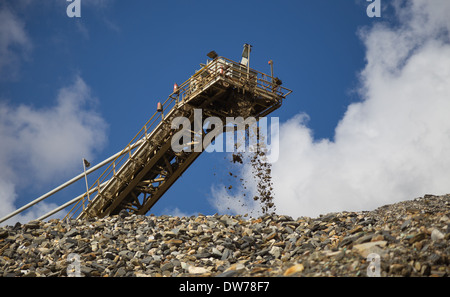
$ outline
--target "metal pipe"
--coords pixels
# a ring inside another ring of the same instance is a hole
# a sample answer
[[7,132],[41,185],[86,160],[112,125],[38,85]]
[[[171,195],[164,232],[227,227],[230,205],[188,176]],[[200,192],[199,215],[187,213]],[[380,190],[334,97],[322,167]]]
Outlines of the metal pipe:
[[[82,194],[71,200],[62,205],[51,211],[38,218],[37,220],[42,220],[54,214],[71,205],[75,203],[84,197],[85,193]],[[89,193],[92,193],[96,191],[98,189],[94,188],[89,191]],[[105,182],[101,184],[100,187],[102,187],[107,183]]]
[[[68,186],[72,184],[85,176],[84,173],[79,174],[79,175],[64,183],[52,190],[32,201],[6,216],[0,219],[0,223],[1,223],[18,214],[32,206],[38,203]],[[86,171],[86,174],[89,174],[102,167],[112,161],[116,158],[128,152],[126,151],[121,151],[110,157]],[[134,148],[144,141],[141,139],[133,144],[130,148],[130,150]]]

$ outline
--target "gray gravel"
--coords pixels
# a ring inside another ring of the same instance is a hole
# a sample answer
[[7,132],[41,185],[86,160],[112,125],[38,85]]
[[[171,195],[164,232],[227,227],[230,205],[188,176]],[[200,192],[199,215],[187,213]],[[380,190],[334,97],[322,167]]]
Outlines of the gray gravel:
[[[265,215],[258,218],[224,215],[182,217],[162,216],[137,216],[124,213],[114,216],[96,220],[63,222],[59,220],[35,221],[22,225],[0,227],[0,277],[21,276],[35,277],[44,276],[65,276],[77,273],[82,276],[113,276],[118,277],[141,276],[373,276],[434,276],[445,277],[450,275],[449,239],[450,235],[450,195],[439,196],[427,195],[424,197],[384,206],[372,211],[331,213],[315,218],[303,217],[297,218],[281,215]],[[75,257],[80,262],[72,262],[67,259]]]

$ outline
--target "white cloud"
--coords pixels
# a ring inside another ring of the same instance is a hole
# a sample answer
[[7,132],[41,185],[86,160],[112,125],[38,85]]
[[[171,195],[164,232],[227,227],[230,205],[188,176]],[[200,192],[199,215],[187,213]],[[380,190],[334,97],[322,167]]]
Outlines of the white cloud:
[[0,7],[0,78],[3,80],[12,80],[17,79],[20,64],[21,60],[27,57],[32,48],[32,43],[25,29],[25,24],[16,16],[14,12],[9,9],[5,4],[3,7]]
[[[92,159],[95,153],[102,149],[106,142],[106,132],[107,126],[101,116],[91,109],[96,100],[92,95],[89,88],[81,77],[77,76],[71,85],[60,89],[56,99],[56,105],[48,108],[38,109],[26,105],[12,106],[0,102],[0,160],[0,203],[0,216],[4,216],[14,210],[14,202],[17,197],[17,188],[24,184],[43,183],[48,182],[73,173],[75,168],[79,168],[83,157],[87,159]],[[32,215],[42,214],[51,207],[42,201]],[[10,220],[27,220],[30,216],[25,217],[15,217]]]
[[175,217],[187,217],[194,216],[198,215],[198,212],[193,212],[191,213],[185,212],[181,210],[177,207],[173,208],[166,208],[161,211],[162,214]]
[[[380,24],[359,32],[365,44],[367,64],[361,75],[360,102],[351,104],[336,128],[334,141],[326,139],[315,140],[307,123],[308,115],[300,114],[280,125],[280,158],[272,167],[277,212],[294,216],[316,216],[322,213],[347,210],[370,210],[385,204],[415,198],[427,193],[441,194],[450,192],[450,123],[448,113],[450,107],[450,1],[436,1],[416,0],[405,2],[395,2],[400,25],[394,26]],[[216,200],[222,195],[216,194]]]

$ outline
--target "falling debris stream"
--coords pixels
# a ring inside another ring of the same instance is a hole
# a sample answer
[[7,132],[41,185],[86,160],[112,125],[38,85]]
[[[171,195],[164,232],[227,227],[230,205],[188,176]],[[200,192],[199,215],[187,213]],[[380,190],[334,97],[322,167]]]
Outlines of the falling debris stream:
[[[242,206],[246,205],[246,197],[247,183],[251,182],[255,182],[256,186],[252,199],[260,204],[260,212],[258,211],[259,215],[264,214],[272,214],[276,212],[276,207],[274,203],[274,199],[271,164],[268,160],[266,152],[268,151],[264,139],[265,136],[260,133],[259,128],[255,126],[252,128],[254,135],[257,135],[257,145],[244,152],[239,151],[232,154],[231,159],[231,164],[242,165],[250,164],[253,181],[249,180],[245,174],[239,178],[241,185],[241,192],[239,194],[244,202]],[[249,130],[248,128],[245,133],[247,140],[250,139]],[[230,177],[237,178],[238,176],[228,171]],[[225,186],[226,190],[231,190],[233,185]],[[238,147],[243,144],[237,144],[236,147]]]
[[[252,175],[256,183],[256,191],[257,191],[253,197],[253,201],[259,201],[261,208],[262,214],[269,213],[274,213],[276,209],[275,205],[273,201],[273,186],[271,172],[271,163],[267,162],[267,160],[264,152],[260,151],[254,151],[256,152],[246,153],[250,155],[249,161],[252,168]],[[233,163],[245,164],[244,160],[248,159],[243,157],[245,153],[239,152],[237,153],[233,153],[232,158]],[[245,178],[240,178],[241,185],[245,190],[247,181]],[[238,176],[234,175],[230,171],[230,176],[236,177]],[[230,186],[227,188],[231,190]],[[243,194],[244,196],[247,194]]]

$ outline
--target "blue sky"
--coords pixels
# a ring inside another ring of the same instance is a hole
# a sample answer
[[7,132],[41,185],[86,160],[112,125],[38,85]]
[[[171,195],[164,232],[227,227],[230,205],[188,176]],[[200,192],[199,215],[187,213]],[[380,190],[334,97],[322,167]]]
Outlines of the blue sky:
[[[271,115],[279,117],[281,125],[280,138],[301,139],[300,135],[309,134],[310,151],[326,150],[328,156],[335,156],[338,150],[337,127],[347,127],[344,117],[349,114],[349,105],[370,115],[369,105],[357,105],[370,100],[383,87],[369,83],[381,77],[370,62],[403,71],[397,60],[407,64],[418,51],[393,57],[381,55],[381,51],[392,53],[388,46],[396,47],[395,43],[383,42],[396,34],[400,41],[407,28],[413,36],[423,37],[412,21],[421,18],[419,10],[433,16],[438,15],[435,23],[423,26],[433,32],[449,27],[439,10],[448,11],[448,5],[441,1],[436,4],[427,4],[419,0],[408,6],[402,1],[382,1],[382,17],[369,19],[365,10],[370,3],[364,0],[275,1],[157,1],[81,0],[81,18],[69,18],[66,14],[67,2],[62,0],[40,1],[3,1],[0,6],[5,27],[0,32],[0,113],[3,107],[4,120],[0,120],[3,143],[0,147],[0,164],[6,169],[0,178],[5,206],[0,214],[4,215],[48,191],[79,173],[82,168],[81,158],[85,157],[94,164],[121,150],[155,111],[157,102],[165,100],[172,90],[173,83],[182,83],[207,59],[206,54],[212,50],[230,59],[239,60],[244,42],[252,45],[251,67],[269,74],[268,60],[274,60],[275,75],[281,78],[284,86],[294,91],[285,101],[282,107]],[[229,163],[225,153],[204,153],[185,173],[155,206],[150,213],[187,214],[225,212],[216,202],[221,199],[212,193],[214,189],[230,182],[227,176]],[[336,199],[333,207],[306,211],[308,202],[317,198],[309,197],[293,215],[316,214],[328,211],[338,211],[342,208],[371,208],[378,204],[351,205]],[[85,186],[81,182],[46,200],[47,208],[60,204],[80,194]],[[325,195],[298,188],[300,181],[277,187],[290,188],[301,197]],[[445,185],[426,184],[421,188],[406,193],[418,196],[424,191],[446,191]],[[274,169],[281,180],[286,172],[280,167],[295,151],[281,150],[287,154]],[[65,130],[58,120],[68,117],[75,122]],[[424,40],[446,43],[438,33]],[[38,129],[60,133],[63,138],[49,136]],[[417,44],[407,39],[401,45],[412,49]],[[23,141],[15,141],[13,136],[24,131]],[[404,89],[411,81],[405,81],[394,90]],[[311,157],[305,156],[296,166],[300,167]],[[309,173],[290,172],[289,176],[303,176]],[[384,39],[374,42],[377,34],[386,34]],[[315,168],[328,166],[318,163],[309,165]],[[47,119],[51,124],[51,129],[45,128]],[[436,108],[430,114],[444,107],[436,104]],[[22,115],[22,123],[13,122]],[[446,130],[438,138],[447,137]],[[351,163],[337,165],[341,169]],[[287,197],[293,193],[278,193]],[[445,88],[444,97],[449,95]]]

